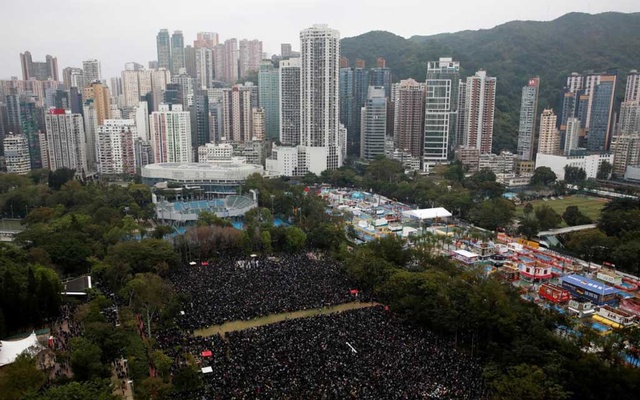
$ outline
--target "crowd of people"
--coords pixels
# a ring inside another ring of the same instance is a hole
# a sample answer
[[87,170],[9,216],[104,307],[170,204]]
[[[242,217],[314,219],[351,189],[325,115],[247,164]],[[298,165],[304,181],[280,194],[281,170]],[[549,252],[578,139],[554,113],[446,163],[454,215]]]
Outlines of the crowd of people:
[[354,285],[342,270],[342,266],[337,262],[323,259],[312,254],[302,253],[268,258],[261,257],[245,258],[223,257],[206,265],[185,266],[175,273],[171,279],[176,291],[188,296],[179,324],[189,331],[230,321],[249,319],[272,314],[317,308],[358,300],[365,300],[361,292],[354,296]]
[[[201,367],[211,367],[211,372],[203,374],[204,388],[190,394],[193,398],[212,399],[235,398],[239,399],[304,398],[361,399],[480,399],[483,393],[480,364],[454,348],[450,342],[400,320],[381,306],[376,306],[327,315],[289,320],[248,330],[229,333],[225,342],[219,335],[212,338],[189,338],[176,332],[172,340],[179,340],[182,351],[186,349],[196,355]],[[202,351],[212,350],[212,356],[202,357]],[[166,346],[168,337],[164,337],[162,343]]]

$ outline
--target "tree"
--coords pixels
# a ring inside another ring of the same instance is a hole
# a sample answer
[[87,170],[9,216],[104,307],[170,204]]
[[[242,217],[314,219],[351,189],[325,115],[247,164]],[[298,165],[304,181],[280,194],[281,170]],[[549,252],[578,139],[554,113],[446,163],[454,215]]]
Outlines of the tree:
[[65,168],[61,168],[54,171],[50,171],[48,179],[49,185],[52,189],[56,191],[61,189],[63,185],[74,178],[76,171],[73,169]]
[[522,235],[529,239],[536,236],[540,229],[538,221],[535,217],[530,216],[520,220],[520,225],[518,226],[517,233]]
[[101,362],[102,356],[102,349],[88,339],[83,337],[76,337],[71,339],[70,344],[71,357],[70,357],[71,367],[76,378],[81,381],[88,381],[97,378],[104,378],[109,376],[109,367]]
[[291,252],[296,252],[303,249],[305,245],[307,238],[306,234],[300,229],[294,226],[286,228],[285,235],[286,245],[286,249]]
[[561,216],[553,210],[550,206],[544,204],[536,207],[535,212],[539,227],[539,229],[544,230],[555,228],[559,226],[562,221]]
[[160,376],[166,381],[169,377],[170,369],[173,363],[173,359],[169,357],[163,352],[160,350],[155,350],[151,355],[151,357],[153,364],[157,370]]
[[534,212],[534,209],[532,204],[530,203],[526,203],[523,209],[524,214],[528,216],[529,215]]
[[568,206],[565,211],[562,215],[562,218],[566,223],[569,226],[583,225],[592,223],[592,220],[581,212],[577,206]]
[[151,327],[153,319],[170,303],[172,296],[172,291],[170,286],[158,275],[151,273],[143,273],[135,275],[135,278],[128,282],[124,291],[136,311],[144,313],[147,327],[147,335],[151,338]]
[[567,183],[572,184],[584,181],[586,178],[586,171],[581,168],[568,165],[564,167],[565,174],[564,175],[564,181]]
[[2,399],[9,400],[20,400],[30,392],[35,393],[43,386],[46,380],[45,373],[37,369],[35,359],[27,353],[23,353],[17,357],[15,361],[7,366],[3,367],[2,373],[0,375],[0,392]]
[[555,173],[548,167],[539,167],[534,170],[534,173],[530,181],[531,185],[538,186],[547,186],[556,181],[557,177]]
[[600,165],[598,169],[597,175],[597,179],[603,180],[607,180],[610,177],[613,170],[613,166],[607,161],[603,161]]
[[502,198],[494,198],[489,200],[484,201],[477,205],[470,211],[469,216],[470,220],[475,224],[483,228],[490,230],[495,230],[499,227],[505,227],[510,225],[515,215],[515,206],[512,201]]
[[97,400],[118,400],[120,397],[113,394],[113,390],[109,384],[109,380],[94,380],[87,382],[70,382],[63,385],[51,387],[43,393],[32,397],[29,397],[25,400],[84,400],[88,399]]

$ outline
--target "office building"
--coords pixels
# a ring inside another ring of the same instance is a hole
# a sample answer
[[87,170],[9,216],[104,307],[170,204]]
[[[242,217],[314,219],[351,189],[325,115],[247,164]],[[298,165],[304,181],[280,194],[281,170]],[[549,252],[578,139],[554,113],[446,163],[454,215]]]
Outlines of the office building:
[[168,29],[161,29],[156,37],[157,41],[157,54],[158,68],[163,68],[171,71],[171,42],[169,33]]
[[457,118],[457,109],[460,63],[450,58],[440,58],[439,61],[432,61],[427,64],[424,128],[423,151],[423,170],[429,172],[432,166],[447,161],[456,128]]
[[351,154],[360,156],[361,120],[361,109],[364,105],[367,99],[369,84],[369,72],[365,68],[364,60],[356,60],[356,66],[352,68],[347,66],[346,68],[340,68],[339,75],[339,109],[340,121],[347,129],[347,151]]
[[376,62],[376,67],[371,69],[369,72],[369,86],[381,86],[385,88],[385,93],[387,97],[391,97],[391,71],[386,65],[386,60],[383,58],[378,58]]
[[232,142],[246,142],[252,140],[252,123],[251,118],[252,114],[251,99],[251,92],[248,86],[240,85],[235,85],[231,88],[227,88],[223,89],[223,97],[222,101],[223,115],[223,124],[224,140]]
[[101,82],[102,78],[101,71],[101,64],[99,60],[94,59],[83,61],[83,71],[84,75],[85,87],[95,82]]
[[249,73],[253,73],[258,72],[262,58],[262,42],[258,40],[250,40],[244,39],[239,41],[239,73],[240,79],[247,77]]
[[301,41],[301,145],[305,146],[307,171],[319,174],[325,170],[330,169],[336,169],[342,166],[344,149],[339,146],[347,140],[340,135],[346,133],[344,129],[340,129],[339,116],[339,76],[340,38],[338,30],[331,29],[326,25],[314,25],[313,27],[303,30],[300,35]]
[[548,154],[560,154],[560,134],[557,128],[557,118],[552,109],[545,109],[541,115],[540,120],[540,124],[537,153]]
[[604,152],[609,150],[611,140],[613,135],[614,119],[614,114],[613,109],[615,98],[617,75],[613,73],[599,75],[599,81],[594,87],[591,95],[590,112],[587,139],[587,150],[593,152]]
[[464,129],[463,134],[464,142],[467,147],[479,149],[481,154],[492,152],[492,146],[494,115],[495,111],[496,78],[487,76],[486,71],[480,70],[473,76],[467,78],[465,88],[465,98]]
[[178,104],[170,105],[164,104],[160,104],[157,111],[152,112],[149,118],[149,122],[151,139],[151,143],[153,150],[153,158],[156,163],[188,163],[192,161],[193,153],[191,146],[191,131],[190,116],[189,112],[183,110],[182,106]]
[[[210,142],[210,124],[209,101],[207,91],[201,89],[196,91],[194,98],[194,105],[190,108],[191,118],[192,137],[191,141],[192,147],[195,151],[200,146]],[[196,152],[194,156],[198,156]],[[194,161],[198,161],[196,157]]]
[[298,58],[289,58],[291,59],[281,61],[279,69],[279,107],[280,111],[279,116],[279,136],[280,142],[284,145],[294,146],[300,144],[301,125],[301,110],[300,106],[301,84],[300,80],[301,70],[301,60]]
[[272,61],[263,61],[260,65],[258,74],[259,100],[259,106],[264,110],[265,120],[265,139],[273,141],[278,140],[280,129],[280,93],[279,70],[274,67]]
[[87,172],[92,172],[97,171],[97,152],[96,148],[97,142],[97,133],[99,124],[98,121],[98,112],[95,101],[92,99],[86,99],[83,104],[83,123],[86,146],[85,153],[87,165]]
[[518,158],[523,161],[532,161],[535,151],[535,138],[538,100],[540,80],[537,76],[529,80],[528,85],[522,88],[521,105],[518,136],[517,151]]
[[107,119],[103,124],[98,127],[97,153],[98,163],[98,170],[102,175],[136,174],[135,147],[134,143],[137,137],[135,120],[131,119]]
[[361,108],[361,129],[360,152],[360,157],[366,161],[370,161],[377,157],[385,154],[385,144],[387,133],[387,123],[386,119],[387,115],[387,100],[384,87],[380,86],[379,87],[369,86],[368,95],[364,107]]
[[424,135],[425,101],[426,91],[425,84],[416,81],[412,79],[402,81],[394,86],[395,99],[394,124],[394,140],[396,148],[411,155],[411,157],[422,158],[422,143]]
[[10,133],[4,137],[3,142],[4,154],[7,173],[11,173],[21,175],[26,175],[31,170],[31,166],[29,148],[29,143],[27,139],[24,135]]
[[50,55],[46,55],[46,62],[33,62],[31,52],[26,51],[20,54],[21,65],[23,80],[26,81],[33,79],[40,81],[48,81],[46,80],[58,81],[58,67],[57,58]]
[[197,79],[196,55],[196,50],[192,45],[187,45],[184,49],[184,59],[185,67],[184,72],[192,78]]
[[86,150],[86,142],[82,115],[78,114],[74,114],[69,111],[58,109],[50,109],[45,116],[47,156],[50,170],[54,171],[61,168],[67,168],[75,170],[76,176],[81,177],[85,176],[88,172]]
[[184,39],[182,31],[176,30],[171,36],[170,42],[171,46],[170,50],[171,52],[171,63],[170,70],[172,75],[178,75],[181,73],[181,69],[185,68],[185,60],[184,43]]

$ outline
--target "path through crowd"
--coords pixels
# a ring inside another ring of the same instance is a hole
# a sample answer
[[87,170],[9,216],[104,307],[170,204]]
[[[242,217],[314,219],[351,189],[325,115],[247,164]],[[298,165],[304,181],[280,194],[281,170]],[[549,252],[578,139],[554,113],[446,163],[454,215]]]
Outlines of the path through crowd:
[[218,325],[214,325],[206,328],[200,329],[194,331],[195,336],[207,337],[219,334],[222,336],[229,332],[240,331],[260,326],[272,324],[286,320],[301,318],[305,318],[320,315],[324,315],[356,309],[371,307],[378,305],[378,303],[372,302],[351,302],[328,307],[311,309],[285,313],[272,314],[267,316],[246,320],[233,321]]

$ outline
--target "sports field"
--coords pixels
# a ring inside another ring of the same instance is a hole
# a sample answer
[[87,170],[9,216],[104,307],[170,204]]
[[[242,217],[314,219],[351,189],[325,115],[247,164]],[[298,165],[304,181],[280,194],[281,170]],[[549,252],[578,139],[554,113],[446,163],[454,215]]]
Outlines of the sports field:
[[[577,206],[581,212],[593,220],[598,220],[601,210],[609,200],[597,197],[581,196],[575,195],[577,196],[567,196],[562,199],[556,198],[556,200],[547,200],[549,201],[540,200],[530,201],[535,210],[535,208],[543,204],[550,206],[555,211],[562,216],[568,206]],[[518,216],[522,216],[525,202],[516,208]]]

